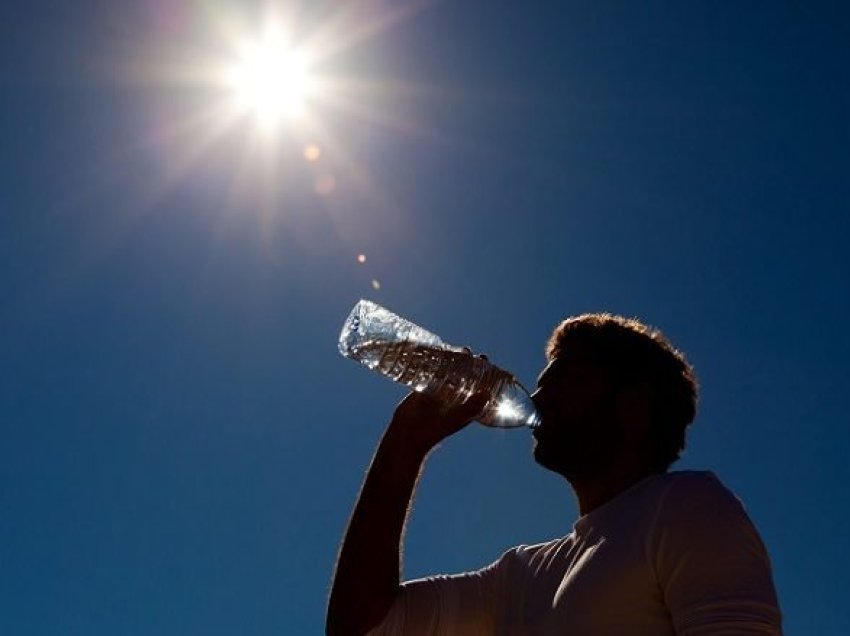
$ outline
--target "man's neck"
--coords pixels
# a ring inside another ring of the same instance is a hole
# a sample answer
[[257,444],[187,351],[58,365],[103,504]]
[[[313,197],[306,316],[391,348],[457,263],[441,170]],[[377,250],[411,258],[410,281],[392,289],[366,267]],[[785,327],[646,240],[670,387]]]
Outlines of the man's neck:
[[605,504],[635,484],[652,474],[654,472],[645,468],[641,470],[623,470],[590,476],[575,476],[568,478],[578,500],[579,513],[582,517]]

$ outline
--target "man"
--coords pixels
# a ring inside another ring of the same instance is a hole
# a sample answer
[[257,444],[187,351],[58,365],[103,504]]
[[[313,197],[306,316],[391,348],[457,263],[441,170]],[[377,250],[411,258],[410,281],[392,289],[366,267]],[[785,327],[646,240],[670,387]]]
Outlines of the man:
[[411,393],[398,407],[378,447],[345,536],[329,601],[327,633],[332,635],[387,634],[565,634],[577,636],[710,636],[781,633],[780,616],[767,552],[741,504],[710,472],[667,472],[684,448],[685,430],[695,416],[697,386],[691,367],[660,333],[636,321],[606,314],[591,314],[566,320],[555,329],[547,348],[548,364],[540,376],[533,398],[542,420],[535,432],[534,458],[540,465],[565,477],[577,496],[580,515],[569,535],[547,543],[513,548],[488,567],[475,572],[400,583],[400,542],[415,484],[427,454],[444,439],[466,426],[486,405],[486,396],[475,395],[456,408],[443,409],[429,397]]

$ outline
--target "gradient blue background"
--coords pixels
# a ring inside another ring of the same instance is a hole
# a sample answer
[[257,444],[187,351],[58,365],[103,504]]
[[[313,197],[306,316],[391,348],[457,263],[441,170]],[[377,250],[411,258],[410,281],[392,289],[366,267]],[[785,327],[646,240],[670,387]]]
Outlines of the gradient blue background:
[[[404,390],[338,356],[335,343],[341,322],[356,299],[370,297],[456,343],[471,345],[533,385],[550,330],[566,315],[599,309],[637,316],[660,327],[690,356],[703,386],[700,410],[681,468],[711,468],[742,498],[770,550],[788,635],[850,633],[847,392],[848,222],[850,147],[850,23],[843,3],[737,2],[563,2],[449,1],[406,11],[404,2],[304,3],[298,28],[317,29],[334,17],[339,34],[369,33],[324,62],[324,72],[370,84],[314,111],[326,128],[321,161],[307,165],[298,132],[282,130],[274,158],[244,152],[247,126],[239,125],[181,167],[172,164],[194,137],[162,133],[210,99],[201,90],[156,82],[143,73],[183,47],[206,50],[205,28],[221,12],[257,18],[259,4],[214,2],[27,2],[5,8],[0,32],[0,634],[317,634],[323,629],[325,601],[339,540],[376,441]],[[470,427],[448,442],[428,461],[407,538],[406,576],[477,568],[512,545],[546,540],[569,531],[577,511],[567,485],[531,462],[529,433]],[[336,188],[324,196],[313,191],[317,168],[334,177]]]

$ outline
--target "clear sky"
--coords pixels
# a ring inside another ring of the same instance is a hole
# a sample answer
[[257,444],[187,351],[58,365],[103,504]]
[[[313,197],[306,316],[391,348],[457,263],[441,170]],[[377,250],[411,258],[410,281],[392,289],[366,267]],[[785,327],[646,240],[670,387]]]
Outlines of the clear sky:
[[[850,146],[850,23],[842,2],[528,2],[502,1],[276,3],[172,0],[31,2],[4,8],[0,42],[0,633],[14,635],[319,634],[338,543],[375,444],[404,390],[336,354],[341,321],[359,297],[372,298],[458,344],[470,345],[533,385],[550,329],[566,315],[599,309],[636,316],[663,329],[695,366],[703,387],[700,409],[681,468],[711,469],[741,497],[770,550],[788,634],[850,634],[850,533],[847,395],[850,342],[846,325]],[[408,531],[406,576],[480,568],[514,544],[544,541],[568,532],[577,512],[567,484],[533,464],[527,430],[494,431],[475,425],[448,441],[429,461]],[[312,83],[299,112],[264,121],[236,103],[220,72],[272,15],[309,60]]]

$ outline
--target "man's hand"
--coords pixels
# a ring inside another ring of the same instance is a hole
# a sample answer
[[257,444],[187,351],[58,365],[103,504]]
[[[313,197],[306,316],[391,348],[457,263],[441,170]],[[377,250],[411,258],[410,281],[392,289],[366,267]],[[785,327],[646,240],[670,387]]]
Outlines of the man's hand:
[[401,444],[408,450],[424,455],[446,438],[463,429],[481,413],[486,405],[489,397],[487,393],[475,393],[457,406],[446,407],[433,397],[426,394],[412,392],[397,407],[387,431],[387,435],[392,437],[396,444]]

